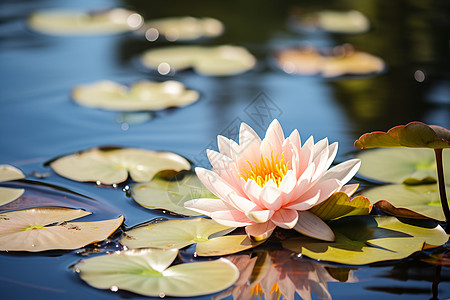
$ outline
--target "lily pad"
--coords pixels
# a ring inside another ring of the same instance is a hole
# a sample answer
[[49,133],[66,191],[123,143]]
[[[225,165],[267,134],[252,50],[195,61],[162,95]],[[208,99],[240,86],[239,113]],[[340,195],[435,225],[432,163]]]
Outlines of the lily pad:
[[346,75],[362,75],[378,73],[384,70],[385,66],[383,60],[368,53],[357,51],[351,45],[345,44],[341,46],[337,46],[330,50],[318,50],[312,47],[292,47],[280,50],[275,55],[277,66],[285,72],[290,74],[307,75],[320,75],[323,77],[336,77]]
[[129,250],[82,260],[73,267],[79,273],[81,278],[90,285],[98,289],[125,290],[146,296],[157,297],[173,296],[178,297],[194,297],[218,292],[231,286],[239,278],[239,271],[229,260],[221,259],[210,261],[179,264],[169,267],[179,253],[177,249],[140,249],[138,250]]
[[85,106],[105,109],[110,110],[127,111],[160,110],[172,107],[182,107],[196,102],[199,98],[199,92],[192,90],[187,90],[182,83],[175,81],[156,82],[146,81],[141,81],[134,84],[129,88],[123,85],[110,81],[101,81],[79,86],[73,89],[72,96],[75,102]]
[[190,16],[176,17],[156,19],[146,22],[137,32],[144,34],[148,41],[155,41],[161,36],[165,37],[166,40],[171,41],[185,41],[194,40],[202,38],[210,38],[218,36],[222,34],[224,30],[224,26],[223,23],[216,19],[212,18],[196,18]]
[[[435,155],[433,149],[407,148],[387,148],[385,149],[377,149],[361,152],[355,156],[361,160],[361,165],[358,174],[367,178],[382,182],[414,184],[429,183],[433,183],[437,181],[437,176]],[[444,164],[450,163],[450,151],[443,151],[443,158]],[[444,177],[447,183],[450,184],[450,168],[444,168]]]
[[[7,181],[16,180],[25,178],[25,175],[17,168],[10,165],[0,165],[0,182]],[[0,187],[0,206],[4,205],[13,201],[20,197],[24,192],[26,190],[22,189],[10,188]]]
[[94,148],[86,151],[62,157],[55,160],[50,163],[50,167],[59,175],[76,181],[87,182],[95,182],[108,185],[116,184],[126,181],[129,175],[135,182],[149,182],[159,171],[169,170],[178,171],[190,169],[190,163],[182,157],[176,154],[169,152],[159,152],[148,150],[132,148],[118,148],[112,149]]
[[292,15],[291,19],[294,19],[294,24],[298,24],[299,27],[310,30],[321,30],[329,32],[351,34],[362,33],[368,31],[370,27],[370,23],[366,16],[360,12],[355,10],[344,11],[330,10],[324,10],[320,11],[307,13],[297,13]]
[[411,122],[405,125],[400,125],[392,128],[386,132],[377,132],[367,133],[363,135],[357,140],[355,142],[355,147],[361,149],[373,148],[392,147],[430,148],[437,149],[450,148],[450,131],[447,129],[439,126],[429,125],[419,122]]
[[223,76],[239,74],[250,70],[254,68],[256,64],[255,57],[242,47],[227,45],[212,47],[190,46],[181,46],[153,49],[149,50],[142,55],[141,61],[144,66],[150,69],[157,70],[161,75],[171,74],[188,68],[192,68],[200,74],[214,76]]
[[42,207],[36,208],[0,213],[0,251],[28,251],[33,252],[51,250],[61,250],[76,249],[92,243],[104,240],[114,232],[123,222],[123,215],[118,218],[104,221],[88,222],[81,222],[65,223],[68,221],[91,214],[92,213],[79,209],[73,209],[57,207]]
[[[388,185],[372,188],[367,190],[362,193],[365,197],[369,198],[372,203],[380,209],[388,213],[399,217],[416,218],[429,218],[444,222],[446,219],[443,212],[439,194],[438,186],[435,184],[411,186],[399,184],[401,185]],[[447,197],[450,197],[450,192],[447,190]]]
[[32,14],[28,21],[29,28],[42,33],[52,35],[91,35],[114,34],[135,30],[143,24],[143,18],[135,12],[120,8],[92,11],[83,11],[63,10],[59,9],[37,11]]
[[155,223],[133,229],[126,232],[126,236],[120,240],[120,243],[131,249],[149,247],[168,249],[166,248],[175,248],[180,249],[190,245],[197,244],[196,254],[200,256],[210,256],[230,254],[249,249],[262,243],[252,242],[248,240],[247,235],[236,235],[236,237],[223,236],[235,229],[235,228],[221,225],[210,219],[200,218],[193,219],[163,221],[165,222]]
[[148,183],[143,183],[133,184],[131,187],[131,194],[133,199],[142,206],[152,209],[164,209],[179,214],[189,216],[200,216],[201,214],[189,209],[184,208],[184,203],[189,200],[200,198],[216,198],[201,182],[195,174],[196,173],[189,173],[179,180],[166,180],[162,178],[155,177]]
[[15,167],[10,165],[0,165],[0,182],[16,180],[25,178],[25,176],[22,171]]
[[323,220],[331,220],[341,218],[346,216],[355,215],[366,215],[370,213],[372,206],[371,202],[366,197],[358,196],[351,199],[346,193],[342,192],[335,193],[326,200],[318,205],[315,206],[308,210],[310,212],[321,218]]
[[329,222],[329,226],[333,229],[336,237],[336,241],[331,243],[317,240],[306,237],[297,237],[288,239],[283,242],[283,247],[309,257],[315,259],[353,265],[360,265],[389,260],[397,260],[407,257],[413,253],[421,250],[425,247],[430,247],[439,246],[447,242],[448,237],[444,230],[438,225],[426,223],[422,224],[424,227],[415,226],[401,222],[396,217],[380,216],[350,216]]

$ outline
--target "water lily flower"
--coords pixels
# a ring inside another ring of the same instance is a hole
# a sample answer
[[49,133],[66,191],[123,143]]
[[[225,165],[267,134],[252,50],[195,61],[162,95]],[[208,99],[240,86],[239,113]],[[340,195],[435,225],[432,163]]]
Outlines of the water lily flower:
[[357,185],[345,185],[359,169],[360,162],[357,158],[339,164],[328,170],[336,155],[338,146],[336,142],[329,145],[327,138],[315,143],[312,136],[302,146],[299,133],[296,129],[286,139],[279,121],[275,120],[269,125],[264,140],[260,138],[252,128],[245,123],[241,124],[239,135],[239,144],[223,136],[218,136],[218,152],[211,150],[206,151],[213,168],[209,170],[197,167],[195,171],[202,182],[218,199],[201,198],[191,200],[185,203],[185,207],[203,214],[226,226],[237,227],[244,227],[249,236],[259,239],[267,239],[277,226],[287,229],[293,228],[300,232],[313,237],[330,241],[334,240],[334,235],[330,228],[318,217],[306,210],[324,201],[335,192],[342,191],[350,195],[356,190]]

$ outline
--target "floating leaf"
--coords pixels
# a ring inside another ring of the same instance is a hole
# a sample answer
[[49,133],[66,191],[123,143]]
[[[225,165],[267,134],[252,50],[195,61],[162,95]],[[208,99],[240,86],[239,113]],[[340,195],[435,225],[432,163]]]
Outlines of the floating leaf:
[[360,12],[355,10],[344,11],[328,10],[321,10],[323,11],[312,12],[303,14],[303,10],[299,13],[294,12],[291,17],[295,25],[298,24],[299,27],[310,30],[320,30],[337,33],[346,33],[350,34],[361,33],[368,31],[370,27],[370,23],[366,16]]
[[336,242],[325,242],[305,237],[301,237],[291,238],[283,241],[283,247],[315,259],[353,265],[359,265],[372,263],[381,261],[402,259],[417,251],[421,250],[425,247],[439,246],[443,244],[448,240],[448,236],[439,225],[421,224],[429,227],[422,227],[411,225],[401,222],[396,217],[380,216],[350,216],[329,222],[329,224],[336,236]]
[[180,46],[165,48],[153,49],[149,50],[142,55],[141,60],[144,66],[150,69],[156,70],[163,75],[175,73],[174,72],[189,68],[193,68],[197,72],[204,75],[221,76],[232,75],[245,72],[254,68],[256,64],[256,60],[253,55],[248,52],[245,48],[227,45],[212,47],[190,46]]
[[22,171],[21,171],[15,167],[10,165],[0,165],[0,182],[16,180],[25,178],[25,176]]
[[61,250],[76,249],[92,243],[104,240],[116,230],[123,223],[123,216],[111,220],[91,222],[81,222],[65,223],[67,221],[82,217],[92,213],[79,209],[74,209],[55,207],[42,207],[36,208],[0,213],[0,251],[30,251],[32,252],[61,249]]
[[115,34],[137,29],[143,24],[143,18],[135,12],[119,8],[113,9],[87,12],[67,10],[45,10],[34,12],[28,20],[28,25],[34,30],[43,33],[53,35],[87,35],[110,34]]
[[323,220],[331,220],[339,218],[346,216],[355,215],[366,215],[370,213],[372,205],[368,199],[364,197],[360,196],[351,199],[346,193],[342,192],[338,192],[333,194],[326,200],[318,205],[315,206],[308,210],[310,212],[321,218]]
[[[437,181],[436,163],[433,149],[407,148],[388,148],[386,149],[376,149],[359,153],[356,155],[362,162],[361,167],[357,173],[367,178],[383,182],[412,184],[433,183]],[[448,185],[450,182],[450,168],[444,168],[444,176]],[[450,162],[450,151],[443,151],[443,158],[444,162]]]
[[[25,175],[18,169],[10,165],[0,165],[0,182],[7,181],[16,180],[25,178]],[[20,197],[24,193],[24,189],[20,189],[0,187],[0,206],[4,205],[13,201]]]
[[184,17],[178,17],[155,19],[147,22],[137,31],[140,33],[145,34],[146,39],[150,41],[156,41],[160,36],[164,36],[169,41],[184,41],[193,40],[205,37],[208,38],[219,36],[223,33],[224,27],[223,23],[216,19],[212,18],[196,18],[188,16]]
[[199,256],[221,256],[239,252],[250,249],[259,245],[265,241],[254,241],[250,239],[247,235],[227,235],[225,236],[221,236],[209,239],[207,242],[203,242],[197,243],[196,248],[196,254]]
[[234,284],[240,274],[237,269],[229,260],[221,259],[210,261],[179,264],[169,267],[178,254],[178,249],[140,249],[138,250],[129,250],[82,260],[73,267],[79,273],[81,278],[90,285],[98,289],[125,290],[146,296],[161,297],[169,296],[184,297],[194,297],[218,292]]
[[148,183],[143,183],[133,184],[131,187],[131,194],[134,200],[144,207],[155,209],[162,209],[188,216],[199,216],[200,214],[189,209],[184,208],[184,202],[192,199],[203,198],[216,198],[200,181],[194,172],[185,175],[181,180],[166,180],[162,178],[154,178]]
[[238,235],[235,237],[222,237],[236,228],[221,225],[210,219],[200,218],[180,220],[173,220],[150,224],[127,231],[125,237],[119,242],[129,248],[142,248],[146,247],[165,248],[175,248],[180,249],[193,244],[197,244],[197,255],[205,256],[222,255],[230,254],[257,246],[262,243],[252,242],[246,239],[247,235]]
[[157,110],[165,109],[169,107],[179,107],[188,105],[196,102],[199,98],[199,92],[192,90],[187,90],[183,84],[177,81],[154,82],[148,81],[141,81],[134,84],[129,88],[123,85],[110,81],[99,81],[90,84],[78,86],[73,89],[72,94],[74,101],[81,105],[111,110],[128,111]]
[[384,68],[384,63],[382,59],[364,52],[354,50],[351,45],[345,44],[344,45],[335,47],[331,50],[325,51],[320,51],[312,47],[292,47],[280,50],[275,54],[277,64],[283,71],[290,74],[311,75],[319,74],[324,77],[336,77],[346,75],[362,75],[382,72]]
[[178,171],[190,169],[190,163],[182,157],[176,154],[169,152],[157,152],[149,150],[130,148],[123,148],[108,150],[98,148],[94,148],[83,152],[58,158],[50,163],[51,168],[60,175],[76,181],[86,182],[91,181],[109,185],[120,183],[128,179],[128,173],[135,182],[148,182],[159,172],[165,170],[171,170]]
[[355,147],[361,149],[371,148],[394,147],[428,148],[437,149],[450,148],[450,131],[440,126],[429,125],[419,122],[411,122],[405,125],[400,125],[392,128],[385,132],[377,132],[367,133],[361,136],[359,139],[355,141]]
[[[443,212],[439,195],[439,190],[437,184],[433,184],[429,185],[420,185],[416,186],[398,185],[387,185],[373,188],[363,191],[362,195],[370,199],[371,202],[380,209],[388,213],[399,217],[414,218],[429,218],[441,221],[445,221],[445,217]],[[447,192],[447,197],[450,196],[450,192]]]

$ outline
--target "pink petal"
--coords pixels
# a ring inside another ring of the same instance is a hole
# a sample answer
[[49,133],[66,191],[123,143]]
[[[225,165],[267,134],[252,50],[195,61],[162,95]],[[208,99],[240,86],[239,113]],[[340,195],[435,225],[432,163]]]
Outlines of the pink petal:
[[237,146],[236,142],[221,135],[218,135],[217,140],[218,144],[219,152],[228,157],[232,158],[232,149],[233,149],[232,145],[235,144],[235,146]]
[[317,203],[320,196],[320,191],[316,191],[316,194],[311,196],[310,194],[307,199],[307,197],[302,196],[294,201],[285,206],[286,209],[290,209],[294,210],[301,211],[307,210],[314,206]]
[[251,163],[259,161],[260,157],[260,150],[261,139],[251,127],[244,123],[241,123],[239,135],[239,151],[236,155],[236,160],[239,172],[243,168],[248,168],[247,160]]
[[254,237],[258,239],[267,239],[272,233],[276,226],[273,222],[269,221],[265,223],[260,223],[249,225],[245,227],[246,232],[249,236]]
[[264,223],[271,219],[272,215],[273,217],[274,211],[272,210],[261,210],[257,211],[253,211],[246,213],[246,216],[251,220],[256,223]]
[[321,181],[327,180],[333,178],[339,180],[341,183],[343,185],[349,181],[357,172],[359,169],[361,163],[359,159],[352,159],[350,160],[349,160],[339,164],[332,168],[327,171],[320,180]]
[[[315,153],[315,157],[312,162],[313,163],[314,163],[316,167],[315,169],[314,174],[311,180],[313,182],[320,178],[325,172],[327,169],[327,163],[329,155],[328,145],[326,144],[325,148],[321,149],[319,153]],[[325,140],[326,143],[327,139],[323,139]]]
[[199,199],[193,199],[185,202],[184,205],[185,208],[192,210],[205,215],[210,216],[212,212],[219,211],[229,211],[234,209],[229,205],[224,202],[220,199],[202,198]]
[[265,136],[261,144],[261,152],[263,156],[269,158],[273,155],[275,159],[277,155],[280,157],[282,153],[282,147],[284,140],[284,134],[281,126],[279,122],[275,118],[271,123],[268,128]]
[[262,209],[259,207],[253,202],[246,198],[240,196],[234,193],[232,193],[228,195],[228,201],[225,201],[230,204],[238,210],[245,213],[253,210],[257,210]]
[[337,154],[338,148],[338,144],[339,143],[335,142],[329,146],[329,155],[328,160],[326,165],[326,169],[328,169],[331,165],[335,158]]
[[260,207],[264,207],[260,200],[260,196],[262,189],[254,180],[250,180],[246,181],[241,178],[241,185],[243,185],[243,188],[244,192],[249,199],[253,202]]
[[241,227],[253,224],[253,221],[252,221],[243,213],[239,211],[235,210],[230,210],[232,211],[218,211],[211,213],[210,217],[216,222],[225,226],[234,227]]
[[293,228],[297,231],[301,233],[310,237],[326,241],[335,241],[335,236],[333,232],[329,226],[322,220],[314,214],[307,211],[298,212],[298,222]]
[[339,180],[333,179],[329,179],[327,180],[318,182],[306,192],[301,196],[301,198],[305,198],[307,199],[313,197],[319,192],[319,197],[317,200],[316,204],[318,204],[324,201],[325,200],[335,192],[339,191],[341,189],[342,185]]
[[312,160],[313,156],[313,153],[314,141],[313,137],[309,137],[301,149],[299,153],[298,160],[299,165],[298,166],[298,170],[297,174],[300,174],[304,172],[310,164]]
[[276,184],[270,179],[264,186],[262,189],[260,196],[260,200],[266,209],[274,210],[278,210],[281,207],[282,203],[282,194],[281,190],[279,190]]
[[346,185],[341,188],[340,191],[345,193],[349,196],[353,195],[355,193],[359,186],[359,184],[348,184],[350,185]]
[[294,227],[297,222],[298,218],[298,214],[296,210],[286,209],[280,209],[273,215],[271,219],[273,223],[282,228],[289,229]]

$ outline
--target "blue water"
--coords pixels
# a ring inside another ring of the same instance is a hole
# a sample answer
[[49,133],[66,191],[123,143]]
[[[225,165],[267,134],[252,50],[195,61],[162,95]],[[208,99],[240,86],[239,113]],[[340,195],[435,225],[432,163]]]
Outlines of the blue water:
[[[215,147],[217,133],[235,138],[240,121],[246,122],[262,134],[273,118],[279,118],[286,135],[297,128],[304,142],[311,134],[317,140],[327,137],[339,143],[338,161],[347,159],[354,150],[353,141],[367,131],[386,130],[393,126],[415,120],[450,128],[450,65],[449,56],[450,9],[447,1],[404,1],[400,3],[389,3],[385,1],[305,1],[305,7],[358,9],[367,14],[374,26],[368,33],[357,35],[333,35],[320,32],[293,32],[286,25],[288,11],[295,4],[288,1],[225,1],[221,3],[176,1],[172,4],[156,1],[55,1],[1,0],[0,5],[0,164],[12,164],[23,170],[30,179],[60,186],[94,199],[68,194],[71,201],[68,206],[85,208],[95,212],[85,220],[98,220],[125,215],[127,228],[164,215],[142,208],[118,189],[102,188],[61,178],[42,165],[54,157],[98,146],[112,145],[170,151],[183,155],[198,165],[207,166],[205,149]],[[229,77],[208,77],[185,71],[168,78],[143,70],[135,58],[146,49],[168,44],[163,42],[150,43],[133,34],[87,37],[56,37],[35,33],[27,28],[25,20],[30,13],[38,9],[65,7],[85,9],[122,6],[134,8],[148,18],[178,15],[210,16],[222,19],[227,29],[223,37],[209,41],[199,41],[204,44],[235,44],[245,46],[259,59],[258,68],[245,74]],[[113,299],[117,298],[140,299],[145,297],[93,289],[84,283],[68,268],[83,257],[75,251],[47,254],[14,253],[0,254],[0,283],[1,299]],[[79,106],[70,99],[73,86],[103,79],[113,80],[126,84],[142,79],[157,80],[174,79],[201,93],[201,100],[187,107],[158,113],[146,122],[139,121],[144,115],[129,115]],[[350,41],[359,49],[382,57],[388,66],[387,70],[378,76],[327,80],[317,77],[290,76],[275,69],[271,61],[271,51],[285,45],[302,44],[307,42],[320,46],[331,46]],[[376,267],[362,267],[354,272],[358,283],[329,283],[329,291],[334,299],[431,299],[434,274],[433,264],[402,281],[383,277],[400,264],[390,263]],[[450,298],[449,269],[442,267],[438,299]],[[48,188],[26,186],[28,195],[51,193]],[[425,81],[419,82],[413,76],[418,70],[425,74]],[[40,178],[34,176],[30,172],[50,173],[50,177]],[[413,270],[407,267],[400,270]]]

